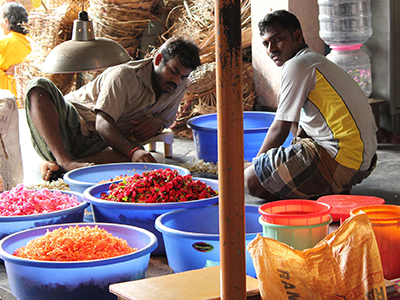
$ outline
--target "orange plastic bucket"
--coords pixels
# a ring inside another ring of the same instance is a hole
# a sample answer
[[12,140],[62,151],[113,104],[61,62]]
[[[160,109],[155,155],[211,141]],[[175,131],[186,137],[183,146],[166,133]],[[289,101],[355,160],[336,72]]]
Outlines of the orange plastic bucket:
[[310,200],[296,199],[291,200],[283,200],[275,201],[264,204],[259,207],[259,212],[262,216],[264,222],[272,224],[292,226],[301,226],[321,224],[331,220],[330,211],[332,210],[330,205]]
[[350,215],[353,216],[361,212],[365,212],[367,214],[374,231],[380,254],[384,277],[386,279],[394,279],[400,277],[400,261],[397,256],[400,245],[400,206],[392,205],[369,205],[356,208],[350,211]]

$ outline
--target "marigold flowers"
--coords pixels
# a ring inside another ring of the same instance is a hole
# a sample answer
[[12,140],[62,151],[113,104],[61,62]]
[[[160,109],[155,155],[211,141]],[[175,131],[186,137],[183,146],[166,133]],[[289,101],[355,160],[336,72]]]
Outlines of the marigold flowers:
[[149,171],[138,174],[124,178],[121,182],[110,183],[109,192],[101,194],[101,199],[110,201],[119,202],[144,203],[157,203],[180,202],[203,199],[213,197],[219,194],[202,181],[193,179],[191,175],[179,175],[178,170],[164,169]]
[[24,189],[24,185],[20,184],[8,191],[6,191],[0,194],[0,216],[11,216],[28,215],[48,213],[74,207],[80,204],[76,197],[65,194],[59,191],[51,191],[47,189],[37,190],[38,191]]
[[104,229],[98,228],[98,226],[79,226],[77,225],[66,228],[59,228],[52,231],[47,231],[45,235],[36,238],[28,242],[26,246],[19,248],[14,251],[13,255],[23,258],[46,261],[82,261],[108,258],[128,254],[137,251],[137,249],[130,247],[126,241],[109,233]]

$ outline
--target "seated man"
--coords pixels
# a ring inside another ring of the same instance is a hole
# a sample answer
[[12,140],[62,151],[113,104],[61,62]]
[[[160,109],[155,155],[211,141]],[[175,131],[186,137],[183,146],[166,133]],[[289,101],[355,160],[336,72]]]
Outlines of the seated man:
[[124,162],[156,162],[154,158],[140,143],[149,139],[171,125],[174,120],[181,101],[189,85],[188,77],[195,68],[200,65],[199,48],[188,40],[179,37],[167,40],[160,48],[154,58],[130,62],[107,69],[91,82],[77,90],[68,94],[64,97],[58,89],[51,81],[44,78],[34,78],[27,86],[25,105],[27,120],[31,132],[34,148],[45,161],[40,167],[43,180],[49,181],[68,171],[93,164]]
[[[245,170],[245,184],[249,194],[269,201],[293,198],[310,198],[328,194],[349,192],[352,186],[369,176],[376,164],[377,130],[370,106],[363,92],[356,82],[344,70],[321,55],[311,50],[305,43],[299,21],[294,15],[281,9],[269,14],[259,22],[259,30],[267,53],[278,67],[282,67],[281,91],[275,118],[257,155]],[[288,148],[281,147],[290,130],[297,137]]]

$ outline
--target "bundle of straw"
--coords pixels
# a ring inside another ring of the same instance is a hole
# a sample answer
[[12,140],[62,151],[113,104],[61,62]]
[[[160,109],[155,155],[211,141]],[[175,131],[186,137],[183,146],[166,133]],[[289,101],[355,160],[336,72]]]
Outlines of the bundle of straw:
[[[178,114],[174,123],[171,128],[176,135],[183,138],[192,138],[192,132],[186,125],[187,120],[194,116],[207,114],[216,113],[216,106],[217,102],[216,95],[216,66],[215,62],[203,64],[192,73],[190,79],[190,86],[188,91],[182,100]],[[248,111],[252,110],[256,96],[253,81],[253,69],[251,63],[242,63],[242,81],[243,103],[243,110]]]
[[77,1],[71,1],[71,3],[65,3],[60,6],[52,7],[42,6],[30,12],[29,17],[28,29],[30,33],[32,51],[16,69],[15,78],[17,90],[17,103],[20,108],[24,107],[24,99],[26,86],[31,79],[42,76],[48,78],[53,81],[64,95],[75,88],[75,74],[48,74],[41,71],[42,65],[48,53],[57,45],[67,40],[71,39],[73,22],[77,17],[80,8]]
[[[214,0],[195,0],[191,1],[187,0],[183,0],[181,5],[179,5],[172,9],[167,17],[166,22],[167,30],[163,33],[162,38],[165,40],[172,36],[189,36],[198,43],[201,50],[201,59],[203,63],[211,62],[215,60],[215,15]],[[242,30],[242,49],[246,48],[251,46],[251,4],[250,0],[241,0],[241,18],[242,22],[241,26]]]
[[136,57],[136,54],[140,45],[140,41],[143,31],[148,30],[152,25],[152,23],[158,19],[153,12],[156,8],[158,0],[121,0],[117,1],[105,0],[90,0],[90,4],[88,12],[93,22],[94,29],[97,36],[109,38],[117,42],[123,46],[132,57]]
[[[192,137],[191,130],[187,128],[186,121],[193,116],[212,113],[216,113],[215,42],[215,9],[213,0],[183,0],[181,5],[177,6],[171,10],[167,18],[166,23],[167,30],[162,36],[163,40],[173,36],[189,36],[198,43],[201,50],[200,55],[203,65],[192,74],[191,81],[188,91],[182,100],[178,114],[175,122],[171,127],[175,134],[181,137]],[[243,71],[242,80],[243,102],[243,110],[252,110],[256,96],[253,80],[253,75],[252,64],[244,60],[242,65]],[[241,0],[242,38],[242,50],[247,49],[251,47],[251,11],[250,0]],[[250,51],[242,51],[248,53]]]

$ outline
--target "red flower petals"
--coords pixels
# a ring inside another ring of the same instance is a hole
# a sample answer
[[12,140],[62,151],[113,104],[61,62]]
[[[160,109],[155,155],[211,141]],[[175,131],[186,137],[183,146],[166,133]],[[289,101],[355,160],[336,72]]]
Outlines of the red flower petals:
[[110,201],[119,202],[142,203],[155,203],[182,202],[203,199],[213,197],[219,194],[202,181],[193,179],[191,175],[179,175],[178,170],[164,169],[159,170],[149,171],[126,177],[120,182],[110,184],[108,193],[101,193],[101,199]]

